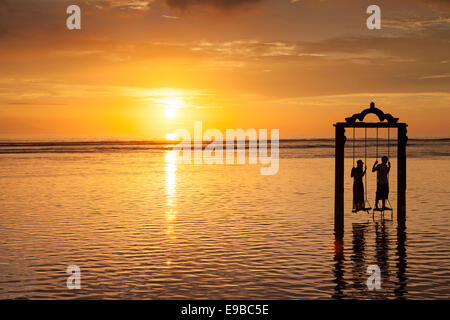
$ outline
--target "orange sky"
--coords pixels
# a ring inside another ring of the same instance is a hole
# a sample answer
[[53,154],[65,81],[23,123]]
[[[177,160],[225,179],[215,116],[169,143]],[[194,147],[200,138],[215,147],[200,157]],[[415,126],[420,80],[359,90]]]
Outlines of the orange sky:
[[[0,0],[0,133],[29,134],[41,133],[60,134],[143,134],[153,138],[160,138],[177,128],[192,128],[194,120],[203,120],[203,128],[279,128],[281,134],[332,134],[332,124],[366,107],[373,100],[377,105],[409,124],[410,133],[418,135],[450,135],[450,2],[442,0],[417,0],[375,1],[382,9],[382,30],[371,31],[366,28],[366,8],[374,1],[356,0],[154,0],[114,0],[90,1],[40,0]],[[66,6],[76,4],[82,8],[82,31],[70,31],[65,27]]]

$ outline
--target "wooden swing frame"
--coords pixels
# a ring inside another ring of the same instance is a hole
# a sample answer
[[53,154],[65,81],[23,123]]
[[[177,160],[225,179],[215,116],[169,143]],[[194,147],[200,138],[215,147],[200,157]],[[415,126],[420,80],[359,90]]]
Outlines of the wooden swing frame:
[[[398,122],[399,118],[395,118],[390,114],[386,114],[381,110],[375,107],[375,103],[373,101],[368,108],[359,113],[345,119],[345,122],[339,122],[334,124],[335,130],[335,199],[334,228],[336,237],[342,237],[344,233],[344,164],[345,144],[347,140],[345,133],[345,128],[395,128],[398,130],[397,141],[397,163],[398,167],[397,174],[397,220],[399,224],[404,224],[406,217],[406,147],[408,139],[407,134],[407,124]],[[375,114],[380,121],[378,122],[364,122],[364,118],[369,114]]]

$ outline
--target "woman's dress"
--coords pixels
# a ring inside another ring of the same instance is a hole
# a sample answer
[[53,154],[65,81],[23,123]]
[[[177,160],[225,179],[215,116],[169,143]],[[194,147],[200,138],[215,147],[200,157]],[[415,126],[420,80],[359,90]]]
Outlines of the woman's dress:
[[361,210],[365,208],[364,191],[363,177],[364,175],[362,168],[358,167],[352,169],[352,174],[350,175],[354,178],[353,189],[353,210]]

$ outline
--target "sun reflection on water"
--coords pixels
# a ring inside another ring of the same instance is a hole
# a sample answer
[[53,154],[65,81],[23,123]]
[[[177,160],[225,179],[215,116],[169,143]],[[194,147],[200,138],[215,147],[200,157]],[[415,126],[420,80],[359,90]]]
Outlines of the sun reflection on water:
[[[166,178],[166,202],[167,210],[166,208],[167,235],[169,239],[169,246],[175,245],[171,242],[176,240],[175,229],[175,223],[177,215],[176,204],[176,180],[177,160],[175,150],[167,150],[165,156],[165,160],[166,164],[165,168]],[[169,267],[173,262],[170,256],[170,251],[169,249],[166,263]]]

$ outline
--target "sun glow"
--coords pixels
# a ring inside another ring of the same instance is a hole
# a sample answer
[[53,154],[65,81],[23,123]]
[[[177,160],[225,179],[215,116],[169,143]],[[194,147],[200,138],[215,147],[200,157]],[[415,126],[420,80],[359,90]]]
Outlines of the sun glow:
[[175,118],[177,114],[177,112],[175,108],[170,107],[166,107],[165,114],[166,117],[169,118]]
[[165,116],[168,118],[175,118],[177,115],[177,109],[182,108],[186,105],[185,104],[182,98],[178,97],[164,97],[166,98],[159,99],[158,102],[162,104],[164,106],[165,110]]
[[173,141],[176,139],[176,135],[173,133],[169,133],[165,135],[166,140]]

